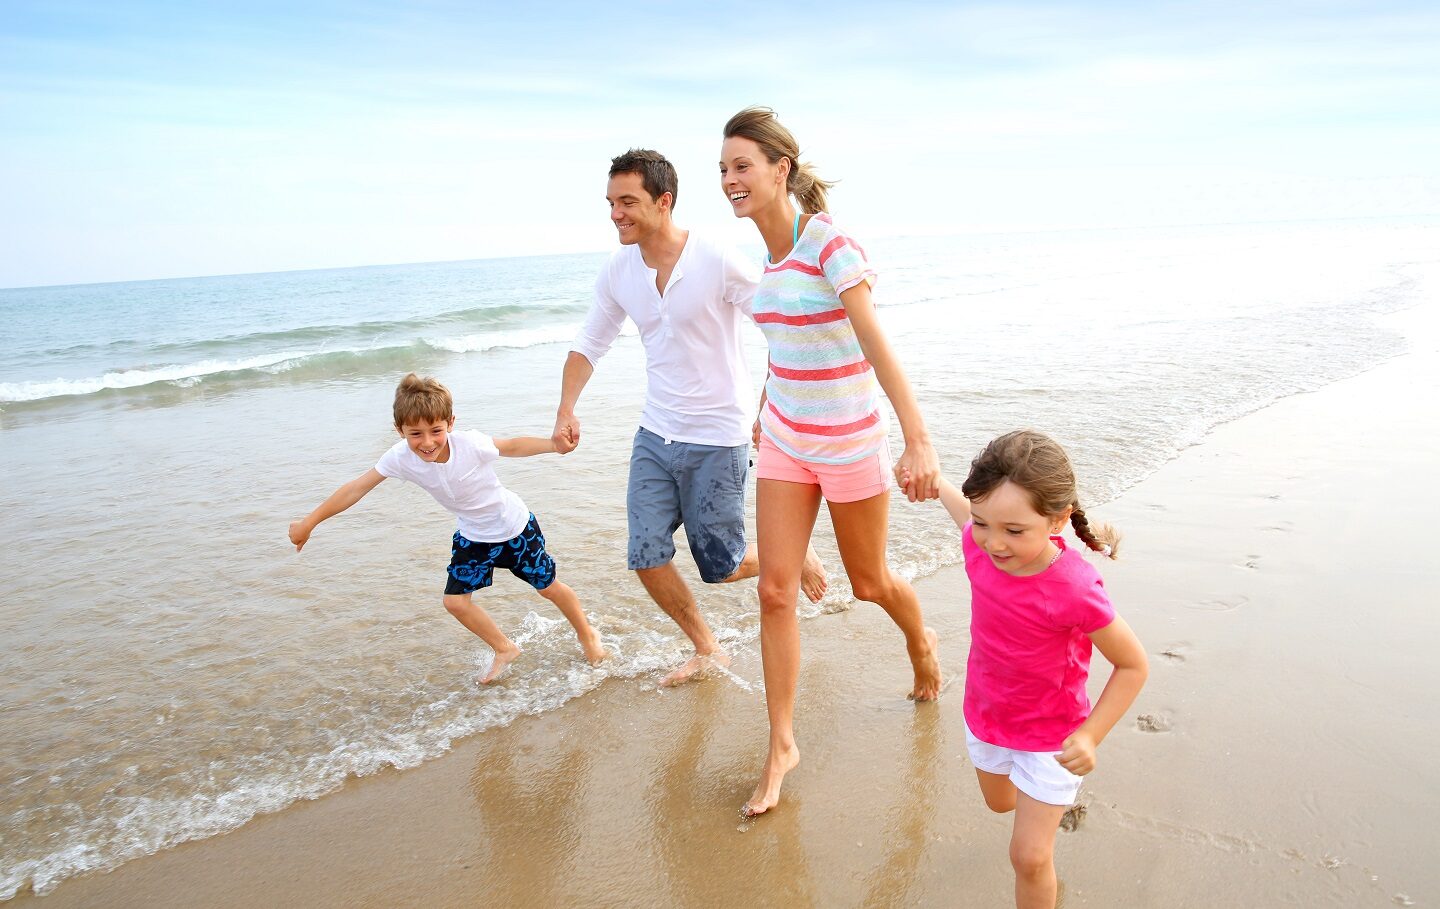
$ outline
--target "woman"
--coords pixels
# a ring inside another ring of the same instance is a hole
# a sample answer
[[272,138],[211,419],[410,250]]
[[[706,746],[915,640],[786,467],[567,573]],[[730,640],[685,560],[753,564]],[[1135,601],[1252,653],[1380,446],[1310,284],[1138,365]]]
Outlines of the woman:
[[793,713],[800,654],[796,599],[802,565],[822,497],[827,500],[840,552],[856,598],[879,604],[902,630],[914,672],[913,699],[933,700],[941,685],[935,635],[926,626],[912,585],[892,572],[886,562],[890,460],[878,390],[883,387],[901,424],[906,448],[892,473],[912,502],[938,497],[939,464],[911,389],[878,322],[870,292],[875,277],[859,245],[835,227],[826,211],[827,183],[800,161],[796,140],[768,108],[742,110],[726,124],[720,166],[722,188],[737,216],[753,220],[770,255],[754,301],[754,316],[769,341],[770,367],[755,429],[758,452],[757,513],[762,656],[770,727],[769,752],[758,783],[743,812],[748,816],[764,813],[777,803],[784,776],[800,761],[793,733]]

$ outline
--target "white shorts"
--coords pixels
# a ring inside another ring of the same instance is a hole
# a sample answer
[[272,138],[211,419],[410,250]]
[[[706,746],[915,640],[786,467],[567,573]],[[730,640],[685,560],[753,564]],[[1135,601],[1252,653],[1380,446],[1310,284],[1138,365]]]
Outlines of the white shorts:
[[1057,761],[1058,752],[1030,752],[993,745],[977,739],[971,732],[967,723],[965,730],[968,749],[972,764],[981,771],[1008,777],[1018,789],[1037,801],[1056,806],[1069,806],[1074,804],[1082,784],[1082,777],[1069,772]]

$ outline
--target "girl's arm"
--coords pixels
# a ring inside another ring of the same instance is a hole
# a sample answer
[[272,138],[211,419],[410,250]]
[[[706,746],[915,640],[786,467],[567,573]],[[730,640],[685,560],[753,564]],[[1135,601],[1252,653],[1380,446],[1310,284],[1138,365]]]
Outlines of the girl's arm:
[[497,438],[493,440],[499,453],[503,457],[527,457],[545,453],[552,453],[558,450],[554,438],[524,437],[514,437],[512,438]]
[[939,481],[939,496],[940,500],[958,527],[962,527],[970,520],[971,512],[969,500],[965,498],[963,494],[947,480],[942,477]]
[[305,518],[291,523],[289,527],[289,539],[295,545],[297,552],[301,550],[317,525],[327,519],[348,509],[359,501],[386,478],[372,467],[364,474],[340,487]]
[[910,502],[923,501],[937,497],[940,474],[938,458],[931,444],[923,418],[908,381],[881,327],[874,307],[868,282],[862,281],[841,293],[840,299],[853,326],[864,355],[872,367],[900,422],[905,441],[905,450],[895,467],[897,482],[907,473],[911,481],[903,488]]
[[1084,775],[1095,769],[1095,749],[1130,707],[1148,677],[1148,660],[1140,642],[1126,622],[1117,616],[1109,625],[1088,635],[1101,654],[1113,665],[1114,669],[1099,698],[1086,721],[1064,741],[1058,762],[1073,774]]

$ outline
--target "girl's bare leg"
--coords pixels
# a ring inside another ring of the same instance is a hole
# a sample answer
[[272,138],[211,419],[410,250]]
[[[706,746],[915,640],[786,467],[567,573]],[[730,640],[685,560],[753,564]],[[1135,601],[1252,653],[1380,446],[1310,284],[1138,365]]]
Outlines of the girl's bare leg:
[[770,731],[767,758],[754,791],[743,811],[748,817],[762,813],[777,805],[784,776],[799,763],[799,751],[794,740],[793,713],[801,654],[796,603],[802,570],[820,502],[819,486],[764,479],[757,481],[757,523],[762,657]]
[[915,700],[932,700],[938,697],[942,681],[938,658],[938,643],[934,632],[925,627],[918,598],[912,586],[890,570],[886,560],[886,549],[888,538],[888,491],[861,501],[846,503],[828,503],[842,560],[856,598],[876,603],[884,609],[903,633],[914,674],[914,683],[911,695]]
[[579,600],[573,589],[559,580],[555,580],[545,589],[537,591],[541,596],[556,606],[573,627],[588,662],[593,666],[597,666],[608,657],[608,653],[602,644],[598,634],[589,623],[584,613]]
[[1054,909],[1057,893],[1057,880],[1053,860],[1055,840],[1059,824],[1066,808],[1037,801],[1024,793],[1017,791],[1015,820],[1010,847],[1010,857],[1016,878],[1015,892],[1017,909]]

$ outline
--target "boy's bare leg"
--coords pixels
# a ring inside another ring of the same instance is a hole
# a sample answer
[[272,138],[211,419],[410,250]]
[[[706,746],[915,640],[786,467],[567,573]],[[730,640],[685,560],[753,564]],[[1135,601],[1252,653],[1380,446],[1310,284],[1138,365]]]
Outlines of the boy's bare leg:
[[597,666],[609,656],[600,639],[599,635],[589,623],[583,611],[578,597],[571,587],[556,579],[547,588],[536,591],[544,598],[554,604],[571,624],[584,651],[587,661],[593,666]]
[[478,680],[483,684],[487,684],[499,678],[509,664],[521,654],[521,649],[503,633],[483,608],[473,602],[472,594],[448,595],[443,596],[444,607],[463,625],[487,643],[495,653],[490,669]]
[[[807,548],[800,578],[800,588],[812,603],[818,603],[828,589],[828,579],[824,566],[811,544]],[[725,579],[723,583],[729,583],[757,576],[759,572],[758,550],[755,544],[748,544],[744,557],[734,573]]]
[[651,597],[676,623],[695,646],[695,655],[662,679],[661,685],[667,687],[681,684],[690,680],[709,665],[729,666],[730,658],[722,651],[699,610],[690,588],[672,562],[657,567],[637,570],[637,574]]

